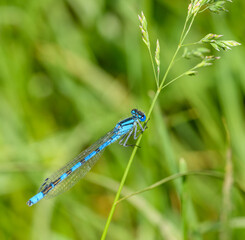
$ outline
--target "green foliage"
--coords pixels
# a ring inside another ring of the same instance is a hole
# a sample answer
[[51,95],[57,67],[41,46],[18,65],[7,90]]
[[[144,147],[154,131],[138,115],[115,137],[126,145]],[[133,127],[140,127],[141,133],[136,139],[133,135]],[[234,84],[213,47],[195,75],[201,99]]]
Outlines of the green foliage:
[[214,49],[218,51],[223,50],[231,50],[231,47],[237,46],[241,45],[241,44],[233,40],[216,40],[218,39],[223,36],[221,35],[220,35],[209,33],[211,34],[207,34],[204,38],[200,40],[200,43],[210,43],[210,44]]
[[[119,184],[132,150],[115,144],[106,150],[100,160],[88,175],[71,190],[52,200],[44,200],[30,209],[25,202],[37,192],[40,184],[47,176],[79,153],[108,131],[120,120],[130,115],[130,110],[135,107],[145,112],[149,109],[156,87],[160,87],[161,80],[177,45],[187,7],[187,1],[98,1],[72,0],[58,1],[50,0],[20,1],[15,0],[0,2],[0,160],[1,198],[0,239],[87,239],[100,239]],[[245,210],[244,193],[245,150],[244,107],[243,101],[245,89],[244,79],[244,26],[239,23],[244,22],[245,1],[235,1],[232,5],[226,1],[193,1],[189,6],[188,18],[189,24],[193,17],[197,17],[183,45],[193,42],[184,53],[179,53],[165,81],[165,86],[172,80],[180,79],[160,93],[145,132],[121,193],[124,197],[142,190],[148,190],[117,203],[106,239],[120,240],[129,239],[178,239],[239,240],[245,238],[244,221]],[[149,59],[140,38],[137,15],[143,8],[148,24],[142,22],[142,29],[149,34],[144,36],[154,56]],[[222,40],[215,35],[206,42],[195,42],[210,32],[222,33],[228,39],[236,39],[238,42]],[[208,66],[217,59],[216,50],[227,49],[239,43],[243,45],[228,52],[219,52],[222,58],[210,67],[201,70],[200,66]],[[222,177],[202,176],[197,173],[220,173]],[[196,75],[198,67],[198,76],[190,77],[185,75]],[[187,170],[196,174],[189,176]],[[214,16],[211,12],[220,13]],[[229,13],[223,14],[227,8]],[[158,38],[159,42],[152,44]]]

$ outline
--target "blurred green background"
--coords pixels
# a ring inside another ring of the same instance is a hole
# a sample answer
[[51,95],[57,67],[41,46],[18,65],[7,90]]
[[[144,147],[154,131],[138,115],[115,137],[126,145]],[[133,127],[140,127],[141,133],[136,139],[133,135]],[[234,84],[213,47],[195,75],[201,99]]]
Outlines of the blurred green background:
[[[146,48],[141,39],[137,14],[143,10],[147,18],[150,35],[153,45],[159,37],[161,48],[161,69],[163,74],[175,50],[184,23],[188,1],[148,0],[142,1],[116,0],[38,0],[32,1],[0,0],[0,191],[0,239],[62,239],[80,239],[91,240],[100,238],[117,188],[132,150],[116,144],[110,146],[90,173],[71,190],[51,200],[44,200],[30,208],[26,204],[27,200],[34,195],[45,178],[114,127],[118,121],[129,116],[132,108],[148,111],[155,87],[152,69]],[[236,1],[227,4],[228,13],[215,15],[207,11],[199,15],[186,42],[197,41],[209,33],[223,34],[225,39],[233,39],[244,44],[228,52],[214,53],[222,57],[212,67],[201,69],[196,77],[186,77],[167,88],[161,93],[150,120],[148,129],[145,133],[126,182],[126,193],[143,188],[178,171],[180,158],[184,158],[189,170],[213,170],[224,173],[227,166],[227,152],[232,149],[231,164],[234,174],[229,176],[237,185],[227,192],[228,204],[223,192],[224,181],[209,177],[189,176],[182,186],[180,180],[169,183],[125,201],[118,205],[106,239],[120,240],[181,239],[187,234],[187,239],[245,239],[245,200],[241,189],[245,189],[245,118],[244,113],[245,69],[244,65],[245,1]],[[169,80],[192,66],[192,61],[180,60],[169,76]],[[228,145],[224,121],[227,125],[231,140]],[[219,233],[224,226],[224,235]]]

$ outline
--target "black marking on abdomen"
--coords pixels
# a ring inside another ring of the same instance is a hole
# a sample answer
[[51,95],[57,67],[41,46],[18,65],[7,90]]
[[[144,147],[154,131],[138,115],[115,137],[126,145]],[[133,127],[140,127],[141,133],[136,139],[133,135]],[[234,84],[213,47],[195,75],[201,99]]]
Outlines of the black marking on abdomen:
[[81,162],[81,164],[85,163],[86,162],[84,157],[80,162]]
[[66,172],[67,176],[71,174],[72,170],[70,169]]
[[98,147],[95,151],[97,152],[95,153],[99,153],[101,151]]
[[59,177],[57,180],[53,182],[53,184],[54,186],[58,184],[61,180]]
[[53,187],[50,185],[41,192],[45,195],[53,188]]

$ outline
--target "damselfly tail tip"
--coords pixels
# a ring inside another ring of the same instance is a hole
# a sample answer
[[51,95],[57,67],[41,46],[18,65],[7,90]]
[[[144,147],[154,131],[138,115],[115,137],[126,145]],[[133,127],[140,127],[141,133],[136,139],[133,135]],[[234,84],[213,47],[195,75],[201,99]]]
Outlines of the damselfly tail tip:
[[33,203],[30,199],[26,204],[30,207],[31,205],[32,207]]

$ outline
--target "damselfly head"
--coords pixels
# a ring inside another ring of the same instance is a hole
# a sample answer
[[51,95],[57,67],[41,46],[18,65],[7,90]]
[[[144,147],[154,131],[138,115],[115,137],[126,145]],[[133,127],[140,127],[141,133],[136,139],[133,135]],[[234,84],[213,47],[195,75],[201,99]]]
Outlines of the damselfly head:
[[133,109],[131,112],[132,115],[137,118],[142,122],[144,122],[146,119],[146,117],[144,113],[136,109]]

